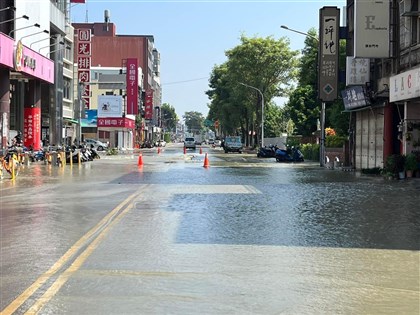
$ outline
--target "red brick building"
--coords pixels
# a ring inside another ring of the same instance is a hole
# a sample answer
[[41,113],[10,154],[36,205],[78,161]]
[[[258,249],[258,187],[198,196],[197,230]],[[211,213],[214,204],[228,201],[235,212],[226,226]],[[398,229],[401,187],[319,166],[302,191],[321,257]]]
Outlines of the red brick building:
[[[116,35],[116,25],[110,22],[106,22],[99,23],[74,23],[72,24],[75,29],[75,34],[77,34],[77,29],[90,29],[92,34],[91,41],[91,62],[90,67],[106,67],[120,68],[124,71],[126,58],[137,58],[138,62],[138,66],[143,72],[142,82],[138,85],[142,87],[139,92],[140,100],[139,105],[141,113],[144,113],[144,96],[146,91],[152,91],[152,109],[151,117],[147,117],[137,131],[142,141],[146,139],[153,140],[160,131],[160,118],[161,92],[159,66],[160,62],[158,53],[154,46],[154,37],[151,35]],[[75,47],[77,47],[77,38],[75,38]],[[140,141],[137,136],[136,142]],[[75,55],[78,53],[75,48]]]

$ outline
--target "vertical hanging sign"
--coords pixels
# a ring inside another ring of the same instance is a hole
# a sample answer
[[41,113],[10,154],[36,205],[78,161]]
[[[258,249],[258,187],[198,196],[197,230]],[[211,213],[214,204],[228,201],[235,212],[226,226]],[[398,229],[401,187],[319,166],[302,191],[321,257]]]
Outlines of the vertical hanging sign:
[[126,61],[126,78],[127,86],[126,88],[127,94],[126,114],[137,115],[138,113],[138,62],[137,58],[128,58]]
[[147,89],[145,93],[145,119],[148,120],[152,120],[153,118],[153,90],[151,89]]
[[318,93],[319,99],[324,102],[337,100],[338,94],[338,75],[339,39],[339,16],[340,10],[335,7],[323,7],[320,11],[320,28],[319,32],[320,36],[319,45],[319,67],[318,80],[319,78]]
[[78,79],[79,83],[83,83],[83,89],[81,93],[85,105],[85,109],[90,109],[90,72],[92,51],[91,48],[91,29],[77,29],[77,55],[78,75]]
[[40,150],[41,134],[40,135],[41,128],[41,108],[37,107],[32,107],[30,108],[24,108],[24,146],[28,148],[31,147],[35,150]]

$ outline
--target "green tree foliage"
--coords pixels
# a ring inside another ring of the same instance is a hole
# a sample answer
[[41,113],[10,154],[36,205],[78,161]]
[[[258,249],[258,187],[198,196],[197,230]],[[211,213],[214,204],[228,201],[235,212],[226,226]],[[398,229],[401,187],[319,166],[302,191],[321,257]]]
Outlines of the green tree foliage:
[[[284,38],[276,40],[271,37],[263,38],[249,38],[243,35],[241,39],[241,44],[226,52],[227,60],[224,64],[215,66],[209,82],[210,90],[206,92],[211,101],[208,119],[219,120],[223,134],[230,134],[241,133],[247,144],[255,143],[257,139],[251,139],[247,136],[255,131],[259,141],[261,136],[262,98],[257,90],[241,85],[240,82],[260,90],[264,97],[265,112],[270,113],[269,104],[274,97],[287,95],[290,85],[295,76],[295,71],[297,51],[290,50],[288,40]],[[267,114],[264,131],[268,134],[278,134],[278,128],[271,130],[275,123],[270,123],[271,118],[278,120],[278,114]]]
[[[320,116],[321,103],[318,99],[318,36],[316,30],[313,28],[308,31],[308,35],[305,40],[305,46],[302,51],[302,55],[299,61],[297,87],[289,94],[289,100],[285,106],[285,115],[294,121],[296,128],[295,132],[304,136],[311,136],[313,132],[317,130],[317,123]],[[347,134],[349,118],[348,114],[342,112],[344,108],[340,95],[338,100],[334,102],[326,104],[326,116],[325,127],[330,127],[336,130],[338,134],[343,135]],[[345,64],[345,42],[340,40],[340,53],[339,68],[344,70]],[[344,84],[340,84],[339,90],[344,89]]]
[[174,107],[167,103],[163,103],[161,107],[161,118],[162,126],[165,130],[169,130],[174,132],[176,129],[176,125],[178,121],[178,118]]
[[285,121],[282,108],[273,104],[268,104],[266,107],[265,116],[264,133],[265,137],[271,138],[272,137],[277,137],[281,136],[281,134],[285,132],[287,124]]
[[203,114],[195,111],[190,111],[184,113],[183,117],[185,121],[185,125],[187,126],[187,131],[192,133],[195,134],[200,134],[202,129],[203,129],[204,123],[204,119]]
[[317,121],[320,116],[320,104],[317,99],[317,80],[318,38],[316,30],[312,28],[308,31],[308,35],[305,40],[305,46],[302,51],[302,55],[299,60],[297,87],[289,94],[289,100],[285,105],[285,116],[291,119],[295,124],[295,133],[305,136],[310,136],[317,126]]

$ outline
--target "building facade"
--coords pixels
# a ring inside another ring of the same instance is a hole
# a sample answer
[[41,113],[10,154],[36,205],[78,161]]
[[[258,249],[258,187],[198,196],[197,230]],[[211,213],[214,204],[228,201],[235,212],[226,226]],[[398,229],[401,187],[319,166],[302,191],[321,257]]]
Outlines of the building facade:
[[[133,146],[140,145],[141,142],[148,141],[152,142],[159,136],[160,126],[161,89],[160,80],[160,54],[154,46],[154,37],[150,35],[117,35],[116,30],[116,25],[110,22],[107,11],[105,11],[105,18],[104,22],[87,23],[72,23],[76,33],[79,30],[90,30],[92,34],[91,45],[91,56],[90,67],[95,69],[95,72],[91,71],[90,74],[92,78],[100,73],[100,69],[110,69],[108,68],[120,69],[120,74],[126,74],[128,69],[126,64],[128,60],[133,59],[137,60],[138,68],[142,75],[139,77],[138,88],[138,109],[134,113],[137,118],[136,129],[132,131],[133,137]],[[121,95],[128,98],[128,82],[126,82],[127,88],[121,89],[116,93],[111,89],[102,92]],[[93,96],[89,102],[90,104],[89,109],[98,109],[99,104]],[[98,133],[104,127],[98,126]],[[116,139],[108,139],[112,143]],[[97,136],[105,137],[104,133]]]
[[[40,149],[42,138],[48,138],[51,143],[60,144],[64,139],[63,130],[65,114],[71,117],[72,99],[72,92],[65,89],[66,75],[72,80],[72,54],[66,54],[66,48],[68,43],[71,51],[71,29],[67,21],[68,0],[51,0],[21,1],[5,0],[0,2],[0,36],[1,40],[0,69],[0,118],[1,148],[5,151],[14,133],[22,132],[25,146]],[[64,111],[65,106],[70,109]],[[63,70],[67,66],[69,70]]]
[[[412,152],[419,154],[420,148],[420,45],[419,0],[394,0],[379,2],[371,1],[347,0],[347,49],[348,63],[364,60],[365,67],[362,73],[358,73],[363,80],[351,85],[347,80],[347,89],[342,93],[345,105],[351,116],[350,137],[353,166],[357,169],[383,167],[387,157],[392,154],[407,154]],[[366,76],[367,71],[370,76]]]

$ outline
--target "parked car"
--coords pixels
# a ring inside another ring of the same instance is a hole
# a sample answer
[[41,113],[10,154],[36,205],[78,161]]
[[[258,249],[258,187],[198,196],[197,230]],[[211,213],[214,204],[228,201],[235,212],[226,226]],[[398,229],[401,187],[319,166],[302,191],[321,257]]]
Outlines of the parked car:
[[228,136],[226,137],[225,137],[223,146],[224,150],[225,153],[234,152],[242,153],[243,147],[240,136]]
[[212,138],[208,139],[207,143],[210,145],[214,144],[214,139],[210,139]]
[[161,147],[165,147],[166,145],[166,141],[162,140],[158,140],[156,143],[156,146]]
[[107,144],[102,142],[98,140],[92,139],[85,139],[85,142],[88,147],[92,147],[90,146],[93,145],[93,148],[98,151],[102,151],[107,149],[108,147],[108,145]]
[[185,137],[184,144],[184,148],[188,149],[192,149],[194,150],[196,149],[196,145],[195,140],[193,137],[187,137],[186,139]]

